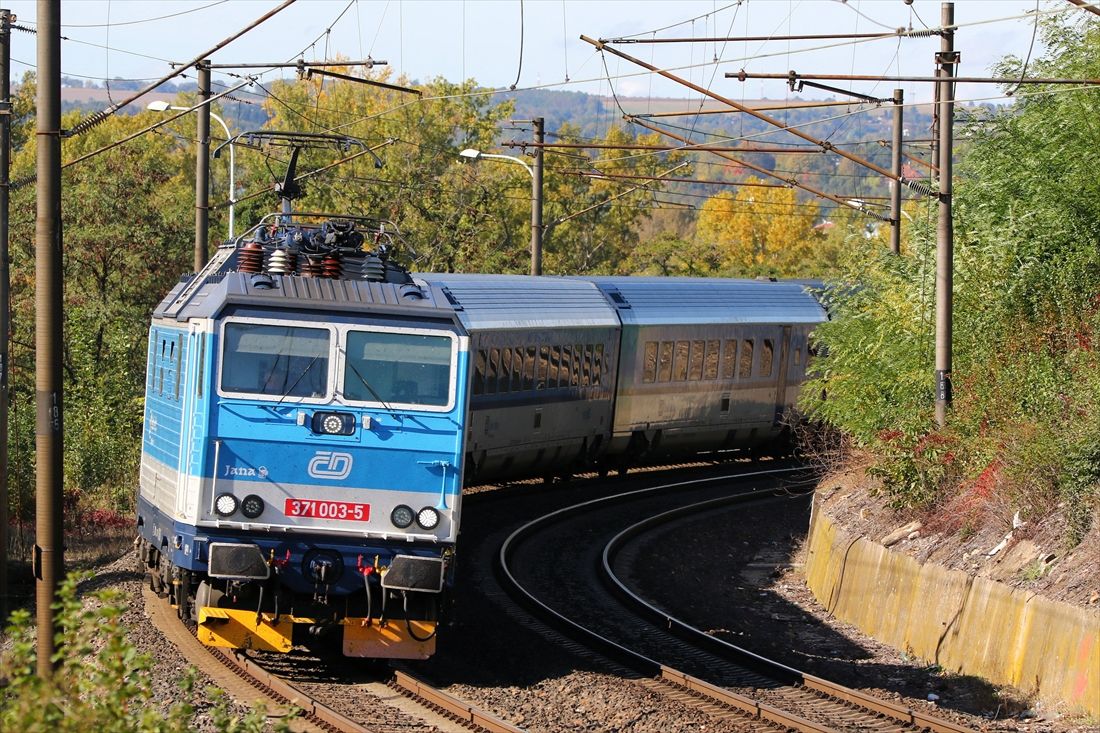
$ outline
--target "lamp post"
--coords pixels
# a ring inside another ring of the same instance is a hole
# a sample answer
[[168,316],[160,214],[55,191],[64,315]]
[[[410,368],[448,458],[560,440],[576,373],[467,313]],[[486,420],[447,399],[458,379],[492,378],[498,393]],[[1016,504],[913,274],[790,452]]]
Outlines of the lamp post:
[[531,244],[531,276],[541,275],[542,245],[542,178],[541,159],[537,160],[534,169],[520,158],[508,155],[484,153],[476,149],[466,148],[459,153],[460,157],[475,161],[483,158],[504,160],[516,163],[524,167],[532,178]]
[[[229,186],[230,190],[229,199],[229,238],[233,239],[234,231],[235,180],[235,165],[234,144],[229,142]],[[186,111],[191,108],[172,105],[165,101],[157,100],[149,103],[146,108],[151,111],[164,112],[169,110]],[[227,123],[218,115],[212,112],[209,115],[221,125],[228,141],[232,138]]]

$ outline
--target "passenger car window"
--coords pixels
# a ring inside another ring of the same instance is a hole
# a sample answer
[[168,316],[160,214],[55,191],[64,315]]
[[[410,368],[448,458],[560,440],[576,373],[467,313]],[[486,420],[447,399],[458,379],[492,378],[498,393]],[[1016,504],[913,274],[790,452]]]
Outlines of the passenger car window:
[[511,387],[512,365],[512,348],[505,348],[501,350],[501,360],[499,372],[500,381],[499,388],[499,392],[506,393],[510,391]]
[[550,373],[550,357],[549,346],[540,346],[538,362],[537,389],[543,389],[547,387],[548,374]]
[[452,340],[446,336],[366,331],[348,331],[346,347],[346,366],[343,382],[343,396],[348,400],[436,406],[444,406],[449,403],[452,347]]
[[316,398],[325,396],[328,392],[329,357],[331,349],[331,333],[326,329],[230,322],[225,325],[221,385],[223,391],[283,397]]
[[520,347],[516,347],[513,352],[512,371],[512,391],[521,391],[523,388],[524,362],[524,349]]
[[475,369],[475,373],[473,382],[473,394],[478,395],[484,393],[484,384],[488,367],[488,355],[487,351],[483,349],[479,349],[476,354]]
[[658,382],[667,382],[671,380],[674,342],[661,342],[660,347],[658,367]]
[[602,385],[603,367],[603,360],[604,348],[603,344],[596,344],[595,347],[593,369],[593,383],[598,386]]
[[499,361],[500,357],[498,348],[491,348],[489,356],[489,367],[487,373],[486,386],[485,390],[487,394],[496,394],[498,391]]
[[571,346],[567,345],[562,347],[562,359],[559,370],[559,386],[564,387],[569,386],[570,382],[574,355],[573,355]]
[[652,383],[656,381],[657,367],[658,342],[652,341],[646,343],[643,360],[643,383]]
[[673,381],[686,381],[688,369],[689,346],[690,342],[686,341],[677,341],[675,344],[675,351],[673,361]]
[[751,377],[751,372],[752,366],[754,341],[751,339],[742,340],[742,346],[741,350],[738,377],[740,379],[747,379]]
[[698,381],[702,379],[703,372],[704,352],[705,341],[700,340],[692,341],[691,348],[689,379],[693,381]]
[[555,388],[559,386],[562,358],[561,348],[558,344],[551,347],[551,355],[549,368],[548,387]]
[[760,365],[760,376],[769,377],[772,375],[773,356],[773,341],[764,338],[762,346]]
[[527,346],[524,364],[524,377],[523,390],[530,391],[534,389],[535,382],[536,362],[536,346]]
[[723,368],[722,377],[726,380],[733,380],[736,375],[737,339],[725,340],[725,351],[723,361]]
[[720,341],[716,340],[707,340],[706,347],[704,365],[704,379],[709,380],[713,380],[717,379],[720,353]]

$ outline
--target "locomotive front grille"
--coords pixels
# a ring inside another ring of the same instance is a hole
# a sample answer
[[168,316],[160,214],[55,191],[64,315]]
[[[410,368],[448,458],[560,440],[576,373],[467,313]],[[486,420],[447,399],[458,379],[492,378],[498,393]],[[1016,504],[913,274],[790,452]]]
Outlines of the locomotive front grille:
[[234,579],[267,579],[270,574],[270,568],[264,557],[262,550],[256,544],[220,543],[212,543],[209,548],[209,557],[208,574],[212,577]]
[[419,591],[440,593],[443,586],[443,573],[444,567],[442,559],[420,557],[404,555],[396,555],[393,559],[388,570],[382,577],[382,584],[386,589]]

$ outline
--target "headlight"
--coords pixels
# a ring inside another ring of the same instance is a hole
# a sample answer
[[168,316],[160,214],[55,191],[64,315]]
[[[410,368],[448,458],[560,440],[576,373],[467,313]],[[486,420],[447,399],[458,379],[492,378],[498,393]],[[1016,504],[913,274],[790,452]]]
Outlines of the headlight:
[[424,507],[417,513],[416,520],[417,524],[422,528],[426,530],[431,530],[437,527],[440,521],[440,516],[437,510],[431,507]]
[[404,529],[408,527],[413,523],[415,515],[413,511],[410,507],[403,505],[399,505],[391,511],[391,523],[400,529]]
[[224,493],[217,496],[215,502],[215,510],[218,515],[223,516],[229,516],[236,512],[238,508],[238,500],[232,494]]
[[328,435],[354,435],[356,424],[355,416],[349,413],[320,411],[313,414],[311,420],[311,431],[317,434]]
[[244,516],[251,519],[259,517],[264,511],[265,505],[262,499],[256,494],[245,496],[241,503],[241,511]]

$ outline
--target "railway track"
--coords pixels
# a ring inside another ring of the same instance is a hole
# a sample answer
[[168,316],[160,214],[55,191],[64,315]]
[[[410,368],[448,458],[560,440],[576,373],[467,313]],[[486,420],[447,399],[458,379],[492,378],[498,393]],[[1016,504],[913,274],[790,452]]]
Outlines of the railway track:
[[[729,721],[738,729],[816,731],[888,731],[931,730],[940,733],[960,733],[969,729],[921,711],[879,699],[799,671],[714,638],[644,601],[619,578],[614,569],[615,559],[630,541],[650,530],[693,513],[708,512],[715,515],[729,507],[769,500],[800,490],[791,484],[766,491],[731,491],[718,477],[695,482],[680,482],[588,501],[549,513],[522,526],[505,540],[498,554],[498,571],[506,590],[545,623],[639,673],[647,675],[675,694],[680,702],[690,699],[710,710],[730,711]],[[655,511],[655,499],[674,491],[681,508]],[[728,477],[727,482],[745,482],[746,474]],[[538,562],[554,552],[555,563]],[[759,480],[778,472],[756,472]],[[629,507],[642,503],[641,516]]]
[[[394,727],[354,719],[336,710],[302,689],[291,684],[242,652],[203,646],[178,618],[172,608],[146,587],[143,592],[147,615],[168,641],[175,645],[187,659],[235,699],[247,705],[264,705],[270,721],[289,721],[290,729],[296,733],[374,733]],[[388,687],[423,710],[411,712],[426,723],[425,728],[443,731],[476,731],[488,733],[522,733],[522,729],[512,725],[429,684],[405,670],[396,670],[387,682]]]

